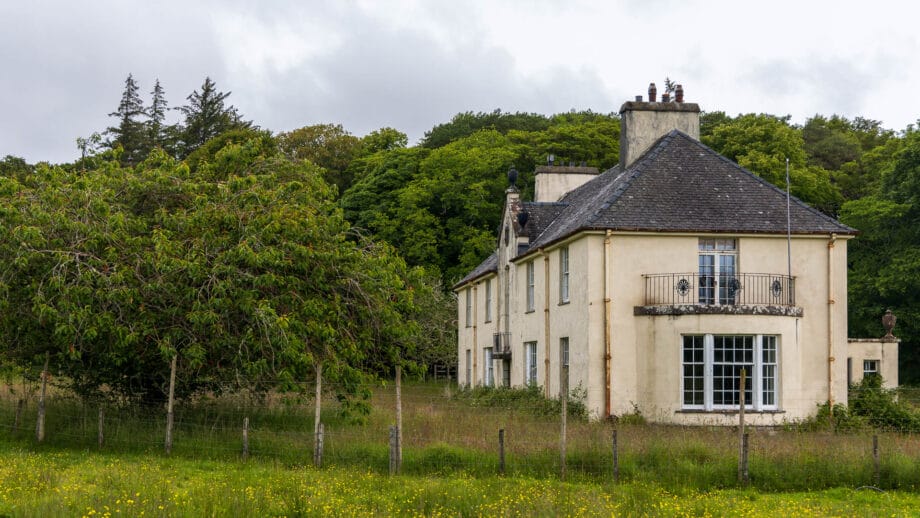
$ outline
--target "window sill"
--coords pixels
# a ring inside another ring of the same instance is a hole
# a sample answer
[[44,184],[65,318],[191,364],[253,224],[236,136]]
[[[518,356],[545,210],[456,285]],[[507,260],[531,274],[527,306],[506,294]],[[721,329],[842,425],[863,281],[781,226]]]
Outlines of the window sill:
[[535,309],[530,309],[525,311],[525,314],[535,313]]
[[488,319],[484,320],[484,323],[491,323],[492,321],[491,319]]
[[570,304],[570,300],[563,300],[565,301],[560,301],[558,304],[558,306],[561,306]]
[[[740,413],[740,411],[736,409],[714,409],[710,410],[702,409],[681,409],[674,412],[678,414],[709,414],[732,415],[736,415]],[[778,409],[758,410],[752,410],[746,409],[744,414],[782,414],[787,413],[783,410]]]

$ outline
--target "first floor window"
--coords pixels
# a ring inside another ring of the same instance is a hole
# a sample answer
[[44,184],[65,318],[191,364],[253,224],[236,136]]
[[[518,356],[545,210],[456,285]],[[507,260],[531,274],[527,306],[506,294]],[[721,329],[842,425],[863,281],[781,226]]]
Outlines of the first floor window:
[[492,318],[492,279],[487,279],[485,286],[485,322],[491,322]]
[[537,381],[537,342],[525,342],[525,384],[535,384]]
[[[778,373],[777,366],[778,348],[777,337],[770,335],[683,335],[682,340],[682,407],[688,409],[714,410],[739,408],[743,399],[745,407],[757,410],[778,408],[777,391]],[[745,374],[744,394],[740,393],[742,370]]]
[[570,285],[569,280],[569,248],[566,247],[561,248],[559,253],[560,263],[560,285],[559,290],[560,303],[565,303],[569,302],[569,289]]
[[483,366],[484,370],[483,375],[484,375],[483,382],[485,386],[494,386],[493,355],[493,348],[488,347],[483,349],[483,356],[484,362]]
[[471,354],[471,350],[467,349],[466,352],[466,386],[470,386],[472,381],[471,376],[472,369]]
[[535,280],[534,263],[533,261],[529,261],[526,266],[526,311],[531,312],[535,310],[535,295],[534,291],[535,287]]
[[471,291],[470,287],[465,290],[465,327],[472,327],[472,310]]
[[863,361],[863,377],[867,377],[873,375],[878,375],[879,371],[879,360],[868,359]]

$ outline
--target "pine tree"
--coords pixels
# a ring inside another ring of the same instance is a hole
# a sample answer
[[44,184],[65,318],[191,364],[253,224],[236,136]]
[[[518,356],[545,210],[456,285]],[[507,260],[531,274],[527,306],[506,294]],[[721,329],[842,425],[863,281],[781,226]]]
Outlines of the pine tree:
[[154,87],[151,92],[152,98],[150,107],[147,113],[148,117],[148,125],[150,142],[154,146],[163,146],[164,140],[164,130],[165,116],[167,108],[167,102],[165,98],[164,90],[161,86],[159,79],[156,79]]
[[232,92],[221,92],[216,89],[216,84],[207,76],[200,91],[196,90],[187,97],[188,104],[179,108],[185,117],[183,136],[183,151],[186,156],[210,139],[226,131],[233,129],[248,128],[252,125],[250,121],[244,121],[234,106],[225,106],[225,101]]
[[169,109],[164,90],[157,78],[151,94],[151,104],[147,112],[147,132],[149,151],[156,147],[162,148],[171,156],[177,156],[177,143],[181,129],[177,124],[165,124],[166,114]]
[[107,128],[105,132],[109,137],[105,146],[114,149],[120,144],[124,151],[121,157],[121,161],[124,165],[133,166],[143,159],[147,144],[147,137],[144,124],[139,118],[147,115],[138,93],[139,88],[130,72],[125,82],[125,87],[117,110],[108,116],[118,118],[118,125]]

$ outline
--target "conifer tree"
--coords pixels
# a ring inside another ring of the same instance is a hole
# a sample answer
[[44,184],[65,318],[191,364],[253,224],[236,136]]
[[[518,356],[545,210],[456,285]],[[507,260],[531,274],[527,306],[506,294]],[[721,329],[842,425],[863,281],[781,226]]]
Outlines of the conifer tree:
[[228,130],[252,127],[250,121],[244,121],[236,108],[231,105],[225,105],[225,101],[232,92],[221,92],[217,90],[216,84],[207,76],[201,87],[201,91],[195,90],[187,98],[188,104],[178,108],[185,116],[184,128],[182,132],[183,148],[184,156],[189,154],[210,139]]
[[118,118],[118,125],[105,129],[109,139],[105,142],[108,147],[114,149],[120,144],[124,151],[121,157],[122,164],[132,166],[143,160],[147,145],[147,140],[144,123],[139,118],[147,115],[138,93],[139,88],[130,72],[125,81],[125,87],[117,109],[108,116]]

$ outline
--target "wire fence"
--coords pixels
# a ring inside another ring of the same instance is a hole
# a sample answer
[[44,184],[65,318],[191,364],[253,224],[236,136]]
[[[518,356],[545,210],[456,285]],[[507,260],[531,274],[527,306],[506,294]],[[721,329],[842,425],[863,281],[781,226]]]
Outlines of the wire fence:
[[[410,383],[398,391],[394,382],[373,386],[368,415],[343,416],[335,385],[323,386],[321,434],[316,434],[315,403],[304,381],[304,393],[230,394],[198,397],[178,402],[174,408],[171,455],[201,459],[264,458],[297,465],[356,466],[375,471],[426,474],[577,476],[603,480],[656,478],[705,487],[721,487],[739,482],[775,489],[799,489],[841,485],[920,488],[920,441],[917,434],[867,428],[845,432],[792,423],[775,427],[642,425],[640,416],[623,416],[617,421],[601,421],[548,412],[546,401],[524,395],[496,406],[493,400],[479,399],[450,383]],[[31,385],[0,386],[0,433],[6,442],[34,447],[96,449],[107,452],[164,454],[167,424],[165,404],[87,403],[63,388],[50,388],[44,401],[44,436],[39,445],[36,434],[41,392]],[[920,389],[902,389],[898,396],[902,402],[920,401]],[[323,443],[317,462],[317,442]],[[401,421],[396,437],[392,429]]]

